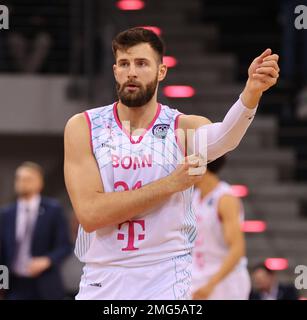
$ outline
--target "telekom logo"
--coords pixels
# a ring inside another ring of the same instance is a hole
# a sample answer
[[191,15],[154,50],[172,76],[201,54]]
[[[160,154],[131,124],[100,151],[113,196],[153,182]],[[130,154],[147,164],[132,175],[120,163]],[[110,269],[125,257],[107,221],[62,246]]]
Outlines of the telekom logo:
[[[134,220],[130,221],[127,221],[118,225],[118,230],[121,230],[122,226],[126,224],[128,224],[128,235],[123,233],[118,233],[117,240],[125,240],[127,236],[128,237],[127,242],[127,246],[124,248],[122,248],[122,251],[127,251],[140,250],[134,246],[135,244],[135,240],[136,234],[138,240],[144,240],[145,236],[145,234],[141,232],[146,232],[145,231],[145,220]],[[135,226],[139,226],[137,228],[142,230],[138,235],[135,229]]]

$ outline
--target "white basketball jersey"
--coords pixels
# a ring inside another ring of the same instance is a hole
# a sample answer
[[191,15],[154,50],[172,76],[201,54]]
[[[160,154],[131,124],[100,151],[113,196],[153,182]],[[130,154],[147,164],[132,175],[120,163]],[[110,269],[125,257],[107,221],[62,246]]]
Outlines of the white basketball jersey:
[[[117,103],[110,105],[89,110],[85,113],[90,127],[92,148],[98,165],[105,192],[117,192],[127,190],[134,190],[170,174],[184,156],[177,142],[175,133],[179,112],[164,105],[158,105],[156,115],[144,134],[135,139],[127,133],[119,120],[117,114]],[[80,225],[76,243],[75,252],[80,260],[88,264],[98,264],[106,266],[117,266],[134,267],[148,265],[190,253],[196,236],[196,226],[194,213],[191,205],[192,187],[170,197],[168,201],[147,212],[121,224],[102,228],[91,233],[86,233]],[[101,211],[101,215],[105,214],[108,208]]]
[[[198,279],[202,278],[206,275],[218,270],[228,253],[229,249],[224,239],[223,231],[223,227],[218,214],[218,204],[221,197],[227,194],[232,194],[231,186],[225,182],[220,182],[215,189],[210,192],[205,198],[201,199],[201,193],[199,189],[195,188],[193,199],[193,204],[196,216],[197,224],[197,237],[195,242],[195,246],[193,250],[193,274],[194,282]],[[246,258],[242,258],[237,267],[241,266],[246,267],[247,262]],[[244,215],[243,206],[241,206],[240,221],[244,221]]]

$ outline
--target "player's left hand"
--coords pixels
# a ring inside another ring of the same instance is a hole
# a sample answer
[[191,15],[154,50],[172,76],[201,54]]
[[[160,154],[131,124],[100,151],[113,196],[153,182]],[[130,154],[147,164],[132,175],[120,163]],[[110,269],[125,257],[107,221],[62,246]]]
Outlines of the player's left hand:
[[192,295],[192,299],[195,300],[206,300],[210,295],[213,291],[215,286],[213,284],[209,283],[195,291]]
[[261,94],[277,83],[277,78],[278,80],[280,70],[278,64],[279,56],[276,54],[272,54],[272,49],[266,49],[261,55],[254,59],[250,66],[248,70],[248,74],[249,78],[248,77],[247,85],[252,92],[257,92]]

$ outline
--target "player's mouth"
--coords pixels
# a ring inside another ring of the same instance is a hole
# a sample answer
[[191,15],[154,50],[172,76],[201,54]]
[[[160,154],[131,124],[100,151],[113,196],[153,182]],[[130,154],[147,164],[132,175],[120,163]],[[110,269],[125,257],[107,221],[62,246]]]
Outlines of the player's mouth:
[[133,84],[129,84],[124,87],[128,88],[129,91],[133,91],[137,90],[140,86]]

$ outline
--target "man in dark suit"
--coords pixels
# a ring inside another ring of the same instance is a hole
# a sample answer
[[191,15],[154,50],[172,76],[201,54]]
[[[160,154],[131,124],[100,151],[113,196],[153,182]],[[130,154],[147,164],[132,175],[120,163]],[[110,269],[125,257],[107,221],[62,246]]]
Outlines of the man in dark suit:
[[40,194],[44,185],[42,168],[38,164],[30,162],[26,162],[17,168],[15,180],[15,191],[17,195],[17,201],[1,210],[0,241],[0,264],[8,266],[10,273],[9,290],[5,290],[5,298],[10,299],[60,299],[64,298],[64,290],[60,274],[60,266],[62,262],[71,252],[71,247],[69,236],[68,226],[61,207],[57,201],[53,199],[42,197]]
[[263,263],[256,266],[253,270],[252,275],[253,289],[250,294],[250,300],[298,300],[298,293],[294,285],[287,285],[279,283],[276,277],[275,271],[269,269]]

